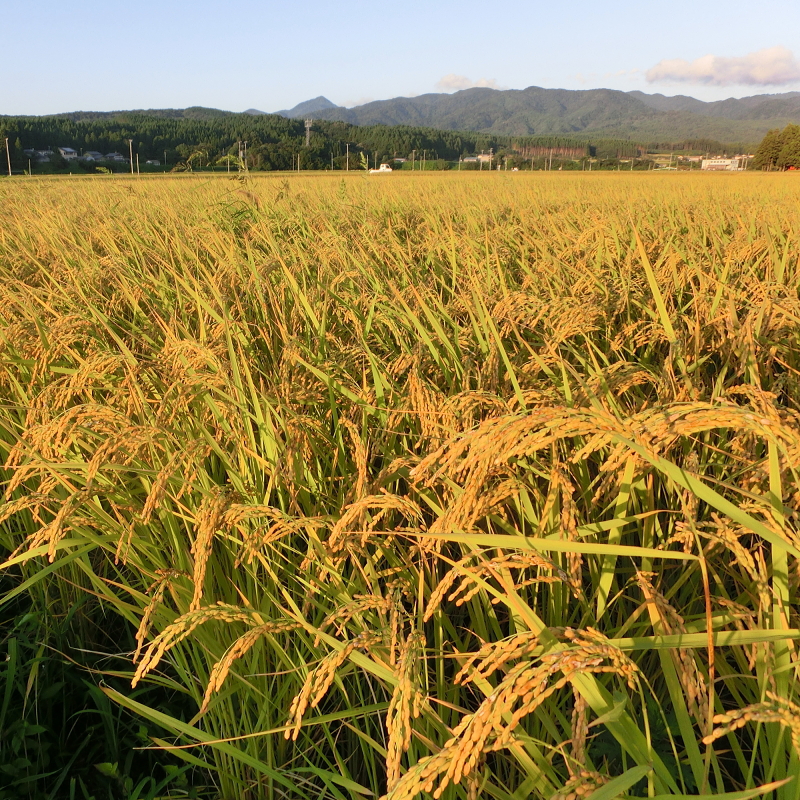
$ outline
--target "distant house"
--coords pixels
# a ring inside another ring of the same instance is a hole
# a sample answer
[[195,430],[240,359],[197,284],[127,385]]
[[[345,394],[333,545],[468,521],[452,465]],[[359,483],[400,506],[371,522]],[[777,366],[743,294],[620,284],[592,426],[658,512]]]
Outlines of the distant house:
[[105,160],[105,156],[98,151],[86,151],[82,157],[83,160],[91,162],[101,161]]
[[150,159],[145,162],[146,165],[156,166],[160,166],[160,161],[156,159]]
[[405,158],[396,157],[392,160],[396,163],[405,163],[409,160]]
[[477,163],[480,159],[477,157],[465,157],[461,159],[463,163]]
[[73,160],[78,158],[78,154],[77,151],[69,147],[57,147],[58,151],[62,158],[69,160]]
[[129,160],[124,156],[117,152],[108,153],[104,156],[104,160],[108,161],[119,162],[126,162]]
[[736,158],[731,159],[721,158],[713,158],[709,159],[703,159],[701,163],[701,169],[709,171],[738,171],[741,169],[740,164],[740,159]]

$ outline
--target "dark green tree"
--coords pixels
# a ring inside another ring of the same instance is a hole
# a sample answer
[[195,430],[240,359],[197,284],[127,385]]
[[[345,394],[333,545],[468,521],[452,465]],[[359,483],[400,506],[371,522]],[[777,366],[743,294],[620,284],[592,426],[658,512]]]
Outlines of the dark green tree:
[[783,135],[781,131],[777,129],[773,129],[767,133],[757,149],[754,158],[753,165],[757,168],[764,170],[770,170],[775,168],[777,164],[778,158],[783,146]]
[[777,158],[777,165],[779,169],[800,168],[800,126],[796,125],[789,125],[782,131],[782,145]]

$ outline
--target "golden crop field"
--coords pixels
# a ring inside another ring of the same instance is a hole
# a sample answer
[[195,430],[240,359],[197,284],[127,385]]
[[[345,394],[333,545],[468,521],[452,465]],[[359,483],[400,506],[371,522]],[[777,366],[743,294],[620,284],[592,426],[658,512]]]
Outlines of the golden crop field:
[[800,485],[800,205],[793,175],[524,174],[338,175],[308,177],[17,179],[0,182],[0,435],[4,499],[0,511],[0,729],[14,734],[0,738],[0,797],[255,798],[571,800],[642,796],[800,797],[800,714],[798,584]]

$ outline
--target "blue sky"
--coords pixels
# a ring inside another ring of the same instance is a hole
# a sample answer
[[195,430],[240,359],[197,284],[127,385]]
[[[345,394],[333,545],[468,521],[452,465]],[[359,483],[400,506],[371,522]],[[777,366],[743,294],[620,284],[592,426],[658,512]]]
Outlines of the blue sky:
[[472,0],[421,2],[414,0],[388,8],[361,0],[334,3],[315,0],[295,3],[248,0],[226,3],[203,0],[142,0],[125,4],[112,0],[40,0],[36,4],[0,3],[4,33],[0,47],[5,74],[0,82],[0,114],[42,114],[68,111],[206,106],[238,111],[253,107],[272,112],[321,94],[340,105],[460,88],[475,84],[521,89],[531,85],[573,89],[602,87],[690,95],[707,100],[800,89],[800,3],[783,0],[762,0],[757,4],[715,0],[656,3],[626,0],[563,3],[509,0],[497,6]]

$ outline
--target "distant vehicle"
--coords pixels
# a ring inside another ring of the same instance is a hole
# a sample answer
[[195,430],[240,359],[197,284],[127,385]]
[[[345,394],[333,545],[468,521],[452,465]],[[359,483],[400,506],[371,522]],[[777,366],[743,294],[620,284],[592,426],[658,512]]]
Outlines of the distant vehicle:
[[371,174],[378,174],[389,173],[393,171],[392,167],[386,163],[382,163],[378,169],[370,169],[369,172]]

